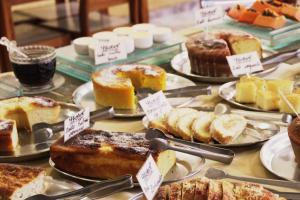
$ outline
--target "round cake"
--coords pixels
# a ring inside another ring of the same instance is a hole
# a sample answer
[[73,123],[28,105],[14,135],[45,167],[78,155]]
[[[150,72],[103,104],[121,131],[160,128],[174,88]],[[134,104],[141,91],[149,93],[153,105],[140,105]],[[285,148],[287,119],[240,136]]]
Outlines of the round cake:
[[241,54],[256,51],[259,57],[262,58],[262,50],[260,41],[258,39],[247,33],[241,32],[217,31],[219,32],[213,32],[206,36],[205,33],[201,33],[189,38],[186,43],[189,58],[191,67],[191,72],[195,74],[203,76],[218,77],[227,77],[232,75],[229,66],[227,62],[226,56]]
[[99,71],[92,74],[92,80],[94,89],[94,93],[95,99],[97,104],[104,106],[112,106],[118,109],[136,109],[136,99],[134,91],[135,89],[144,88],[149,88],[156,91],[163,90],[166,88],[166,74],[165,70],[157,66],[144,65],[136,64],[130,65],[123,65],[110,67]]
[[288,130],[288,135],[290,139],[295,156],[296,161],[300,166],[300,120],[299,118],[295,118],[291,124],[289,125]]

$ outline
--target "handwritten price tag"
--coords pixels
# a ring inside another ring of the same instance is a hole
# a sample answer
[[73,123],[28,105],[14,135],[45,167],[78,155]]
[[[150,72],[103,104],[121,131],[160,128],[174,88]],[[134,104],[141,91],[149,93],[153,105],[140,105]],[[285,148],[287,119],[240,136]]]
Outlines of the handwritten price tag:
[[146,114],[147,118],[151,121],[152,120],[158,119],[171,110],[171,108],[172,108],[162,91],[159,91],[159,92],[152,94],[152,95],[141,100],[139,102],[143,110]]
[[237,76],[246,74],[250,74],[254,72],[263,70],[263,67],[258,56],[256,52],[252,52],[248,53],[236,55],[226,57],[232,73],[234,75],[232,76]]
[[76,135],[82,131],[90,127],[90,114],[89,109],[86,108],[76,113],[72,116],[68,118],[64,121],[64,142],[68,141],[68,140]]
[[147,159],[142,167],[137,174],[137,179],[143,191],[143,192],[148,200],[152,200],[156,194],[158,192],[157,191],[162,183],[163,179],[162,175],[160,173],[159,169],[156,164],[152,156],[150,155]]
[[214,6],[210,7],[202,8],[198,10],[197,10],[195,14],[196,24],[199,26],[206,26],[211,23],[213,22],[216,23],[221,21],[221,18],[222,20],[224,16],[224,12],[222,8],[217,6]]
[[112,62],[118,60],[127,58],[127,54],[124,42],[117,38],[114,38],[110,39],[106,39],[100,40],[102,39],[97,40],[97,42],[95,50],[95,65]]

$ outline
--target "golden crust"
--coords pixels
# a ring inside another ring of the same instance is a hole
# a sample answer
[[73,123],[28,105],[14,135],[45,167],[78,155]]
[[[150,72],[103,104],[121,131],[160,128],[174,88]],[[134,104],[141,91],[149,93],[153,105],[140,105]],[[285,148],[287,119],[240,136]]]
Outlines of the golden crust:
[[7,164],[0,164],[0,199],[5,199],[3,200],[9,199],[9,197],[13,194],[15,190],[27,184],[36,178],[40,175],[46,173],[44,169],[42,168],[23,166],[19,165]]

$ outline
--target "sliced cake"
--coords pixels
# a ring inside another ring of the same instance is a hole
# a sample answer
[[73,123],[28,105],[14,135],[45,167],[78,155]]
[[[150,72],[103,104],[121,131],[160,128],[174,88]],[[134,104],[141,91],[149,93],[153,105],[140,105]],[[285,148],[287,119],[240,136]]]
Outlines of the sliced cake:
[[256,105],[263,110],[268,111],[274,110],[278,110],[279,108],[279,102],[280,98],[277,93],[273,92],[274,91],[264,90],[259,90],[257,93]]
[[145,137],[145,133],[130,133],[116,132],[98,131],[89,129],[82,132],[72,138],[65,143],[63,138],[61,138],[51,146],[50,151],[51,158],[57,168],[72,174],[79,176],[94,178],[105,179],[115,178],[127,174],[132,174],[134,178],[137,173],[146,160],[149,154],[151,153],[155,160],[159,168],[162,175],[166,175],[176,162],[175,152],[167,150],[168,151],[160,151],[150,150],[149,142]]
[[13,120],[0,120],[0,151],[8,152],[12,152],[17,147],[18,143],[18,135],[16,126],[16,122]]
[[243,132],[246,127],[247,123],[246,119],[243,116],[234,114],[225,114],[216,118],[212,123],[210,129],[212,136],[215,140],[222,144],[226,144],[230,143],[235,139]]
[[245,9],[240,15],[239,21],[242,22],[252,24],[255,20],[256,18],[259,14],[259,12],[252,8],[248,8],[250,9]]
[[44,193],[46,189],[46,185],[44,184],[44,180],[46,173],[44,169],[35,167],[30,167],[18,165],[8,164],[0,164],[0,200],[23,200],[31,196]]
[[286,19],[284,16],[280,15],[276,12],[268,8],[261,13],[261,14],[257,16],[253,23],[255,25],[266,27],[274,29],[277,29],[283,27],[286,23]]
[[203,112],[202,112],[200,116],[194,120],[192,124],[191,129],[193,136],[193,138],[197,140],[205,143],[209,143],[211,140],[212,136],[210,132],[210,126],[212,122],[215,118],[215,116],[213,113]]
[[[300,94],[292,93],[294,94],[290,94],[285,96],[286,98],[293,107],[297,113],[300,113]],[[289,106],[283,98],[280,98],[279,104],[279,108],[280,112],[290,113],[293,114],[294,112]]]
[[193,113],[189,113],[179,118],[176,124],[176,131],[182,139],[187,140],[193,140],[193,133],[191,127],[195,119],[197,119],[200,115],[201,117],[201,112],[191,112]]
[[144,88],[149,88],[157,91],[166,89],[166,74],[165,70],[157,66],[154,66],[137,64],[135,65],[123,65],[106,68],[92,74],[92,79],[95,99],[97,104],[104,106],[112,106],[117,109],[136,109],[136,98],[134,93],[135,89]]
[[228,12],[228,16],[229,16],[234,19],[237,20],[239,20],[240,17],[242,12],[247,9],[244,7],[246,6],[240,5],[242,4],[238,4],[230,8]]

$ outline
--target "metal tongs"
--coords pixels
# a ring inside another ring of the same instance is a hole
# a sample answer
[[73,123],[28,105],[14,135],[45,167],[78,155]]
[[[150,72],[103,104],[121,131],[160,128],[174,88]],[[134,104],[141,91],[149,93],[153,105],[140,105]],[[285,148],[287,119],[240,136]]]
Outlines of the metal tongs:
[[[175,89],[164,90],[163,93],[164,93],[166,97],[170,98],[179,97],[192,97],[200,95],[210,95],[211,93],[211,86],[207,86],[189,86],[181,88]],[[141,88],[136,91],[137,98],[140,99],[146,98],[147,96],[156,92],[156,91],[153,90],[149,88]]]
[[157,129],[151,129],[151,128],[146,130],[146,139],[150,140],[150,147],[151,149],[160,150],[172,150],[181,152],[197,156],[206,158],[212,160],[221,162],[226,164],[230,164],[234,158],[235,154],[232,150],[216,147],[204,144],[194,143],[187,141],[181,140],[174,138],[169,138],[164,135],[164,133]]
[[[64,130],[64,121],[62,121],[52,124],[41,122],[43,123],[38,123],[33,125],[32,128],[34,135],[34,139],[36,143],[39,143],[44,142],[50,139],[54,134]],[[93,123],[92,120],[99,119],[106,119],[113,118],[115,114],[114,109],[113,107],[109,107],[90,112],[90,117],[91,123]]]
[[27,198],[24,200],[54,200],[63,199],[71,197],[77,197],[74,199],[81,199],[85,197],[88,197],[89,199],[93,199],[97,196],[97,199],[119,192],[123,190],[133,188],[134,186],[133,180],[131,175],[126,175],[119,178],[111,180],[103,181],[89,185],[80,189],[66,193],[58,195],[52,196],[50,196],[42,194],[35,195]]
[[291,50],[283,52],[278,53],[266,58],[262,60],[262,64],[265,65],[271,64],[284,62],[285,61],[289,59],[298,56],[296,57],[300,57],[300,49],[295,49]]
[[[209,168],[206,173],[205,175],[207,178],[216,179],[225,179],[225,178],[237,180],[242,181],[253,182],[261,184],[276,186],[289,188],[300,189],[300,182],[289,181],[281,180],[268,179],[249,177],[244,177],[231,175],[221,170],[213,168]],[[267,189],[277,194],[288,199],[300,199],[300,193],[286,192],[279,192],[271,189]]]

